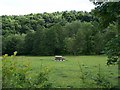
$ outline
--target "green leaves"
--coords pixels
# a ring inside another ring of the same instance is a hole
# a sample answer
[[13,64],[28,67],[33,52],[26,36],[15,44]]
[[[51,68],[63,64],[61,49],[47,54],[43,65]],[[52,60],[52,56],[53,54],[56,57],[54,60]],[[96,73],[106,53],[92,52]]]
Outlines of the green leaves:
[[[12,57],[8,57],[8,56],[6,53],[3,57],[2,64],[2,74],[3,84],[2,82],[3,88],[44,88],[48,86],[49,85],[51,85],[46,81],[48,81],[48,77],[47,75],[48,73],[49,72],[44,69],[43,70],[43,72],[42,69],[42,68],[44,68],[44,67],[39,68],[42,70],[40,72],[36,72],[36,73],[33,71],[32,70],[32,66],[31,68],[29,61],[28,63],[26,59],[25,61],[25,57],[23,60],[19,61],[16,58],[16,56],[17,52],[15,51],[13,56]],[[32,74],[34,73],[37,74],[36,78],[35,76],[34,78]]]
[[109,40],[106,46],[106,52],[108,56],[108,61],[107,62],[108,66],[110,64],[116,63],[118,61],[120,54],[120,36],[112,38],[110,41]]
[[[111,38],[107,41],[106,48],[106,53],[108,56],[108,60],[107,64],[111,64],[117,62],[120,56],[120,37],[119,33],[120,35],[119,30],[120,32],[119,28],[120,29],[119,27],[120,19],[119,20],[120,16],[119,18],[120,12],[120,2],[103,2],[99,3],[98,4],[99,0],[95,0],[96,1],[98,6],[94,9],[96,10],[93,10],[95,16],[99,18],[99,21],[102,29],[107,28],[109,26],[108,30],[110,27],[111,29],[111,24],[110,26],[111,22],[113,24],[115,22],[117,23],[117,27],[116,29],[114,28],[112,28],[116,30],[113,31],[114,33],[113,32],[111,37],[109,34],[108,39],[109,37]],[[116,57],[117,55],[118,59]],[[93,0],[89,0],[92,1],[93,1]]]

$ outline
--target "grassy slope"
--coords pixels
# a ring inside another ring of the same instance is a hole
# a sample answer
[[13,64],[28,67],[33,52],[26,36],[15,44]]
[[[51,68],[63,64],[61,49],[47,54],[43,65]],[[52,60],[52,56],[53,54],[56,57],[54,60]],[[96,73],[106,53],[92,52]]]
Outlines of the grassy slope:
[[[47,66],[50,70],[51,72],[49,74],[49,81],[53,83],[53,87],[70,87],[68,86],[73,87],[77,87],[75,88],[83,87],[83,86],[82,82],[80,78],[81,74],[79,66],[79,62],[83,70],[83,72],[90,72],[92,73],[88,75],[86,81],[91,82],[92,82],[90,78],[95,77],[99,70],[98,65],[99,67],[99,63],[101,68],[101,73],[114,84],[117,84],[117,80],[116,78],[118,74],[118,72],[117,65],[109,66],[109,68],[106,64],[106,59],[108,59],[104,56],[65,56],[66,60],[67,61],[54,61],[54,57],[53,56],[49,56],[35,57],[29,56],[31,57],[18,57],[19,60],[24,58],[28,59],[31,63],[33,67],[33,70],[36,72],[40,71],[41,63],[43,66]],[[93,83],[92,85],[94,85]],[[87,88],[87,85],[86,86]]]

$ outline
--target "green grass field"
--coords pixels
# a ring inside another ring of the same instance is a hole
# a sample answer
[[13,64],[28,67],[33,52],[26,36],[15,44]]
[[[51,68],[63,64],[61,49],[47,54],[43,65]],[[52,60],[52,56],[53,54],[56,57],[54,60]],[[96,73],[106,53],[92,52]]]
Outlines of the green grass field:
[[[71,87],[76,88],[91,87],[95,87],[93,82],[93,78],[97,76],[97,74],[99,71],[99,64],[100,66],[100,72],[102,76],[103,74],[105,78],[110,81],[113,85],[117,85],[117,80],[118,70],[117,65],[115,65],[107,66],[106,63],[107,57],[105,56],[65,56],[65,61],[54,61],[54,56],[17,56],[16,60],[21,61],[25,60],[29,60],[34,71],[35,72],[37,72],[41,70],[41,64],[44,68],[45,67],[47,66],[50,71],[49,74],[49,82],[51,82],[54,89],[55,88],[61,87],[64,88]],[[85,80],[88,84],[83,85],[82,81],[80,77],[81,77],[82,73],[83,72],[87,75],[83,75],[87,77],[86,78]],[[82,72],[79,66],[80,63],[82,70]]]

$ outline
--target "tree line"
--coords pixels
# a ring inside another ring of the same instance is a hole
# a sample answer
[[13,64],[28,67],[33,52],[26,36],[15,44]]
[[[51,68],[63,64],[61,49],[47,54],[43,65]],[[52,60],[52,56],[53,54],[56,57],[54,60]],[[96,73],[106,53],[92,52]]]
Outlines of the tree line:
[[116,22],[110,24],[107,28],[103,29],[100,27],[99,18],[94,17],[91,11],[89,14],[88,12],[66,11],[62,12],[46,13],[46,12],[42,14],[38,13],[39,14],[32,14],[16,16],[2,16],[2,30],[3,28],[2,36],[3,34],[2,43],[2,53],[4,54],[6,53],[11,54],[15,51],[18,51],[19,56],[20,55],[95,55],[104,54],[107,48],[106,46],[107,46],[108,41],[112,39],[116,35],[117,31],[117,26]]

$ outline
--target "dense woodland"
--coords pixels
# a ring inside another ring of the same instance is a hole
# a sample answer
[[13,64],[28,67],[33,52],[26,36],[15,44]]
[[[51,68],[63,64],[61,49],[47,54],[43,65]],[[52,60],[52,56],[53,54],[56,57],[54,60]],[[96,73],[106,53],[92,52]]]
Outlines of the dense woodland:
[[44,12],[46,13],[41,13],[24,15],[14,16],[16,15],[10,16],[1,16],[2,18],[2,45],[2,53],[4,54],[6,53],[11,54],[15,51],[18,51],[19,56],[20,55],[92,55],[107,54],[110,59],[110,60],[117,56],[120,57],[120,2],[92,2],[96,5],[95,9],[88,13],[89,12],[75,11],[67,11],[50,13]]
[[111,24],[106,28],[105,29],[101,28],[99,20],[99,18],[95,17],[92,13],[92,12],[72,11],[64,11],[62,12],[46,13],[48,12],[42,13],[33,14],[14,16],[16,15],[10,16],[2,16],[2,36],[3,34],[2,41],[2,53],[4,54],[6,53],[11,54],[15,51],[18,51],[19,56],[20,55],[95,55],[104,54],[105,52],[106,46],[108,41],[116,35],[117,31],[117,23],[115,22]]

